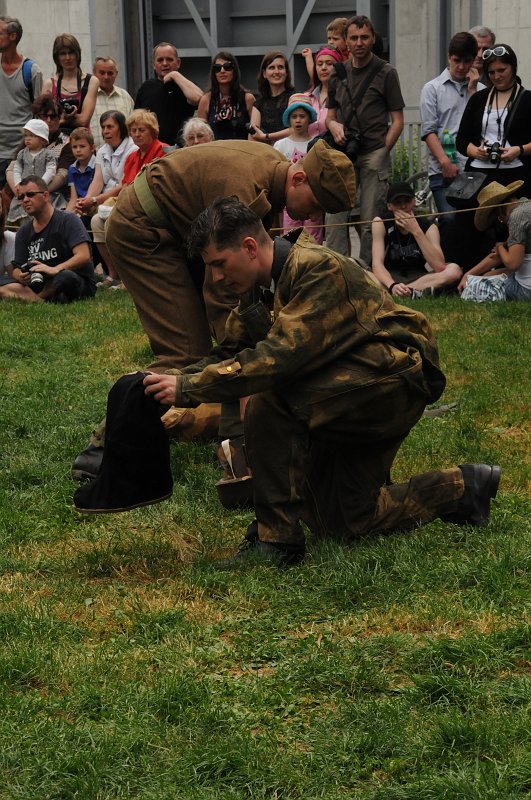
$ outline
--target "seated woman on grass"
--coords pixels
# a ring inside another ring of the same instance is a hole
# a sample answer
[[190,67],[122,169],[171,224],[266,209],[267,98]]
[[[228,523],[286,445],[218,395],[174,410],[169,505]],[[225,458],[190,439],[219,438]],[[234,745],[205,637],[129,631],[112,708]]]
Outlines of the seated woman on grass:
[[[476,212],[474,222],[478,231],[486,231],[499,223],[508,225],[508,237],[506,242],[497,242],[489,255],[463,276],[458,288],[460,294],[473,283],[467,279],[472,276],[478,276],[481,283],[497,276],[503,276],[502,290],[499,299],[527,301],[531,300],[531,201],[521,196],[524,181],[518,180],[505,186],[495,181],[491,182],[480,191],[478,197],[479,208]],[[477,297],[468,296],[468,292],[464,292],[463,299],[497,299],[487,297],[489,286],[478,286]]]

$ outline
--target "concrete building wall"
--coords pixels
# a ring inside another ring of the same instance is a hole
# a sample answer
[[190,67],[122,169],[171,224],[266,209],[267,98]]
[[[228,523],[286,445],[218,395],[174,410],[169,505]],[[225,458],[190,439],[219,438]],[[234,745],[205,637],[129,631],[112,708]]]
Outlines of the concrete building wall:
[[[520,65],[519,72],[525,85],[531,87],[531,49],[528,45],[531,32],[531,3],[524,0],[419,0],[390,0],[394,39],[390,47],[394,63],[398,70],[407,108],[407,119],[412,121],[418,116],[417,109],[422,85],[440,72],[445,64],[445,47],[452,34],[480,23],[495,29],[498,41],[510,43],[518,54]],[[118,58],[121,71],[118,83],[134,92],[134,79],[128,81],[124,48],[123,14],[129,12],[133,0],[0,0],[0,13],[18,17],[25,28],[20,51],[38,61],[46,77],[53,73],[54,67],[51,53],[53,40],[59,32],[71,32],[79,39],[83,54],[82,67],[89,70],[94,56],[113,54]],[[323,11],[330,3],[330,18],[335,14],[331,0],[316,6],[320,13],[310,17],[305,32],[310,39],[315,38],[323,25]],[[136,43],[127,55],[130,64],[144,59],[144,53],[138,52]],[[371,4],[358,2],[358,11],[364,11]],[[338,14],[345,14],[344,4],[337,3]],[[176,41],[177,46],[186,48],[186,43]],[[190,65],[192,56],[187,54],[186,60]],[[165,0],[169,7],[174,0]],[[164,31],[157,29],[157,35]]]
[[23,36],[19,48],[24,55],[32,58],[39,64],[46,79],[56,71],[52,56],[53,41],[58,34],[65,32],[73,34],[80,42],[82,53],[82,66],[85,71],[91,71],[93,58],[98,55],[115,54],[119,59],[122,53],[122,37],[120,13],[121,4],[116,0],[0,0],[0,14],[17,17],[23,26]]
[[448,25],[447,43],[453,34],[461,30],[467,30],[474,25],[481,24],[486,25],[496,32],[497,41],[507,43],[514,48],[519,60],[519,73],[525,87],[531,87],[531,49],[528,44],[531,36],[531,4],[522,0],[515,2],[511,0],[483,0],[475,3],[470,0],[456,0],[449,5],[449,13],[445,20],[440,0],[423,0],[419,2],[412,0],[395,0],[396,53],[395,64],[398,70],[405,101],[408,109],[407,118],[412,121],[415,117],[421,89],[424,83],[439,73],[445,65],[444,41],[441,44],[441,26]]

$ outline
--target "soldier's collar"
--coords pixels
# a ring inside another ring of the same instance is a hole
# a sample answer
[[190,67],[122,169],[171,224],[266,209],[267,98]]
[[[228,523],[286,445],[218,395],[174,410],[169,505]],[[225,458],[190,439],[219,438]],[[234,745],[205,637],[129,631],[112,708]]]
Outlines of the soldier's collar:
[[276,237],[274,240],[274,246],[272,268],[271,267],[272,285],[273,290],[281,275],[282,269],[287,258],[294,243],[287,238],[283,237]]

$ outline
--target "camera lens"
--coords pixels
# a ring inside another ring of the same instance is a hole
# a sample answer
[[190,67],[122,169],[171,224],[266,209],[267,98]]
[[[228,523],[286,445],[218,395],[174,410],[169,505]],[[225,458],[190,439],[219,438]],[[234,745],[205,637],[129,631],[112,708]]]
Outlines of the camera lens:
[[30,282],[30,286],[33,292],[38,293],[42,290],[44,283],[44,278],[42,273],[37,272],[35,273],[31,273]]

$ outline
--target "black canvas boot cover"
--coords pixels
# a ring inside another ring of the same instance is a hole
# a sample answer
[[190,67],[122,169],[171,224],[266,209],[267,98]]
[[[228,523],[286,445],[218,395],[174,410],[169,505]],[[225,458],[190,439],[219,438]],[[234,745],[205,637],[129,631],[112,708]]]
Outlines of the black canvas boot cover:
[[76,510],[86,513],[104,513],[125,511],[140,506],[156,503],[168,498],[172,492],[173,481],[171,474],[168,437],[161,420],[162,406],[150,396],[145,395],[143,381],[146,373],[140,372],[121,377],[112,388],[108,396],[106,437],[102,463],[97,478],[78,489],[73,497]]

